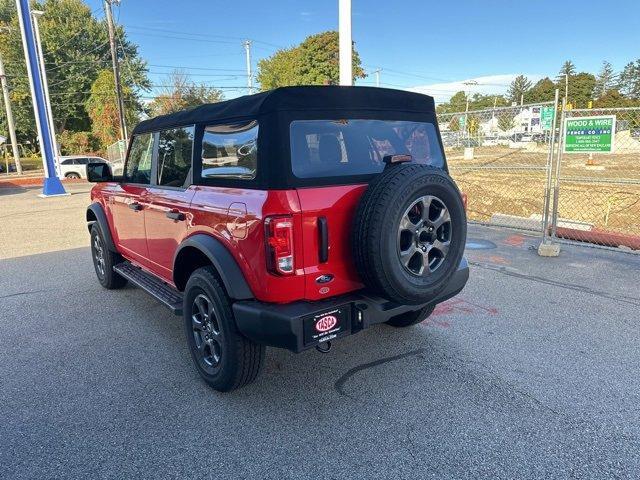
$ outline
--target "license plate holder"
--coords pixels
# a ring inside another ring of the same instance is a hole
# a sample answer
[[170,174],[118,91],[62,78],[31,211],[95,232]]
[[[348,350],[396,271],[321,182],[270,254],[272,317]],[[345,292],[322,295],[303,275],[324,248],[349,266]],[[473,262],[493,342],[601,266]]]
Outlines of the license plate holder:
[[349,334],[351,329],[351,314],[352,310],[350,304],[340,306],[327,309],[320,312],[303,317],[304,345],[307,346],[324,342]]

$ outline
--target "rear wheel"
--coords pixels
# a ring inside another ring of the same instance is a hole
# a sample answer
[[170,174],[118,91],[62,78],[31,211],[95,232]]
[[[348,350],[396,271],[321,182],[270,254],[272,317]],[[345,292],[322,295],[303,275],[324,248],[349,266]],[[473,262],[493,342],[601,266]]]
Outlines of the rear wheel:
[[252,382],[256,379],[264,362],[265,347],[246,338],[236,328],[230,301],[213,267],[204,267],[196,270],[189,279],[186,286],[183,306],[185,331],[190,352],[196,369],[205,382],[214,389],[223,392],[234,390]]
[[66,178],[71,179],[79,179],[81,178],[79,174],[74,172],[70,172],[65,175]]
[[433,312],[435,308],[435,305],[428,305],[418,310],[409,312],[393,317],[385,323],[398,328],[408,327],[415,325],[420,323],[427,319]]

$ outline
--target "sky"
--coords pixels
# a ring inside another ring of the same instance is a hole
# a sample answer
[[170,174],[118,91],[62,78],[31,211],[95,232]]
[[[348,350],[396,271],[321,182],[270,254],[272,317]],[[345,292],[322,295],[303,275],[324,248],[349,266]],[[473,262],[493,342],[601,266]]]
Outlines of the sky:
[[[374,70],[379,69],[381,86],[415,90],[432,95],[441,103],[465,86],[461,83],[474,78],[479,85],[470,88],[472,93],[503,93],[515,75],[524,74],[535,80],[546,76],[555,77],[563,62],[571,58],[579,71],[597,72],[606,59],[619,71],[627,63],[640,57],[640,0],[614,0],[607,2],[591,0],[496,0],[444,2],[440,0],[352,0],[353,15],[352,20],[353,39],[365,69],[370,75],[356,84],[375,85]],[[231,1],[205,0],[121,0],[120,7],[114,7],[115,20],[125,27],[129,39],[139,45],[142,57],[148,61],[152,84],[162,85],[171,71],[177,67],[190,74],[193,80],[222,88],[228,99],[247,93],[245,58],[243,39],[251,39],[252,63],[269,56],[280,48],[296,45],[309,35],[338,27],[338,0],[253,0]],[[103,17],[102,0],[85,0],[98,17]]]

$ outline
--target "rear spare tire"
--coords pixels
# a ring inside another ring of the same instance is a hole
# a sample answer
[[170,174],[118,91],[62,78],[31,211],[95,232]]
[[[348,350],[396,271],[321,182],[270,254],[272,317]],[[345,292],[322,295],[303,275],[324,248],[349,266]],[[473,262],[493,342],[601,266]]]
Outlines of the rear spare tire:
[[451,177],[445,172],[437,168],[414,164],[400,164],[389,167],[372,182],[360,201],[356,214],[353,241],[354,258],[358,272],[363,282],[370,290],[401,304],[421,304],[431,302],[445,287],[461,262],[466,240],[466,216],[460,192]]

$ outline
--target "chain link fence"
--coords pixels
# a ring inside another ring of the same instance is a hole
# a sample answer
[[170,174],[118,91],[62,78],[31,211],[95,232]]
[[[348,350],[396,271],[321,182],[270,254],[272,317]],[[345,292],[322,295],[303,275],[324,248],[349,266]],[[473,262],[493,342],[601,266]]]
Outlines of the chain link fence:
[[577,109],[564,111],[560,125],[562,135],[558,149],[555,182],[555,195],[551,216],[550,232],[553,239],[561,239],[611,247],[620,247],[640,253],[640,108],[611,108],[607,109]]
[[450,172],[461,190],[467,197],[467,211],[469,220],[474,222],[542,232],[549,180],[551,173],[552,149],[555,142],[553,125],[555,112],[555,101],[525,105],[452,113],[439,114],[438,119]]
[[122,174],[124,166],[124,162],[126,155],[126,150],[127,146],[125,140],[120,140],[107,147],[107,158],[112,167],[113,173],[116,175]]

